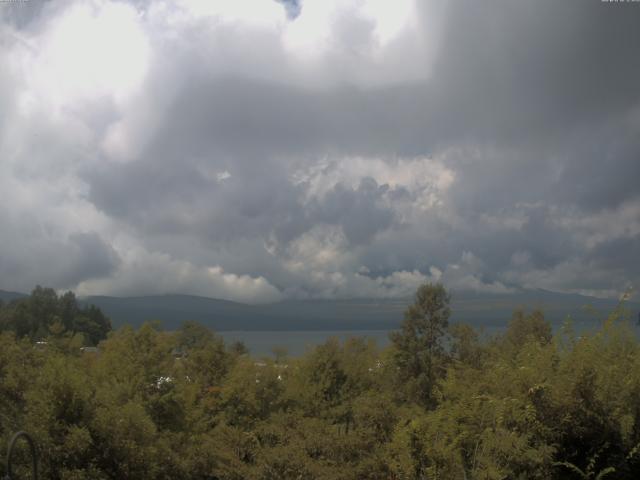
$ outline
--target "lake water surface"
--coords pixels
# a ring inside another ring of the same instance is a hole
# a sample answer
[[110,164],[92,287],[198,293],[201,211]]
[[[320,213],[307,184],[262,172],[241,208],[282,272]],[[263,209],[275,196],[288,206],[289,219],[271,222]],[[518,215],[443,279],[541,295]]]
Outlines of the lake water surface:
[[[267,356],[272,356],[274,347],[284,347],[289,355],[294,356],[302,355],[311,348],[323,343],[329,338],[334,337],[342,341],[352,337],[363,337],[374,340],[379,347],[386,347],[390,343],[388,335],[391,330],[323,330],[321,331],[222,331],[218,332],[224,339],[226,343],[241,341],[246,345],[252,355],[256,357]],[[595,321],[591,322],[575,322],[573,326],[576,335],[583,335],[597,330],[600,326],[600,322]],[[506,328],[506,323],[501,326],[492,325],[488,326],[476,326],[477,331],[485,338],[501,333]],[[552,326],[556,334],[560,328],[561,324],[555,322]],[[640,329],[636,323],[633,329],[640,338]]]

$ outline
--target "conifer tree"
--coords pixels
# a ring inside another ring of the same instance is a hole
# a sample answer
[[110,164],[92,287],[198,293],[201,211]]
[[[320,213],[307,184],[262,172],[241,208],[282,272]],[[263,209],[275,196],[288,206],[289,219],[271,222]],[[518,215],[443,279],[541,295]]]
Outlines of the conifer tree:
[[419,287],[415,296],[415,302],[407,308],[400,331],[392,332],[390,338],[395,348],[394,358],[399,368],[399,379],[409,398],[426,407],[433,407],[434,403],[433,394],[433,388],[436,380],[443,373],[445,352],[442,341],[448,327],[450,297],[442,284],[432,284],[428,283]]

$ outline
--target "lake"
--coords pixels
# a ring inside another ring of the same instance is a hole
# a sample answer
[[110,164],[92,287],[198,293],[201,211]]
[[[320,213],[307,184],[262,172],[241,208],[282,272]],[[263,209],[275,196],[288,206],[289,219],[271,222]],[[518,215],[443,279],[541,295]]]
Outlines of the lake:
[[[226,343],[237,341],[242,341],[250,351],[251,355],[257,357],[273,355],[272,350],[276,347],[284,347],[290,356],[298,356],[304,354],[308,349],[323,343],[331,337],[337,337],[341,342],[351,337],[363,337],[374,340],[379,347],[386,347],[389,343],[388,333],[392,330],[320,330],[316,331],[222,331],[216,332],[223,337]],[[583,335],[597,330],[601,324],[599,321],[578,321],[573,324],[576,335]],[[504,325],[475,325],[478,332],[485,338],[502,332],[506,326],[506,322]],[[557,333],[561,325],[560,323],[552,323],[553,331]],[[637,324],[633,324],[633,330],[640,337],[640,329]]]

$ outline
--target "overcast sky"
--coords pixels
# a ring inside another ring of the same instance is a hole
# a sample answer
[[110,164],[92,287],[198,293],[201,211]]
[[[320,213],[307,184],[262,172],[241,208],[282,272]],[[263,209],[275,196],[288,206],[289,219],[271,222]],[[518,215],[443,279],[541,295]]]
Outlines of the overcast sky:
[[295,298],[394,297],[408,295],[423,281],[443,281],[449,288],[496,293],[528,287],[615,297],[640,281],[640,2],[563,1],[321,0],[228,0],[46,1],[0,2],[0,289],[29,291],[37,284],[89,294],[131,295],[176,292],[253,302]]

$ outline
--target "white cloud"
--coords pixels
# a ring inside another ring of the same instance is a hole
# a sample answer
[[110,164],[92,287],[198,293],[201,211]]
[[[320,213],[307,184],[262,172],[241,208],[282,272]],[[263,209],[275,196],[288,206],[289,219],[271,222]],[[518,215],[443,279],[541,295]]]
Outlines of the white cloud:
[[43,31],[28,40],[33,49],[22,49],[26,80],[32,89],[50,97],[59,108],[74,108],[73,103],[94,98],[98,95],[111,95],[116,102],[123,103],[140,86],[148,67],[150,47],[137,12],[131,5],[103,0],[93,0],[89,2],[73,4],[46,23]]
[[292,176],[293,180],[298,183],[305,182],[309,184],[307,192],[310,196],[322,196],[339,182],[353,187],[357,186],[362,178],[369,177],[374,179],[380,185],[386,184],[392,187],[405,187],[412,191],[433,190],[439,193],[445,192],[451,185],[455,178],[455,173],[437,160],[429,158],[395,158],[348,157],[337,159],[329,159],[316,163],[296,172]]
[[587,248],[592,249],[605,242],[624,237],[632,238],[640,235],[640,197],[623,202],[614,209],[605,209],[586,215],[559,215],[559,222],[564,227],[576,232],[576,236],[580,237]]
[[321,86],[341,84],[345,82],[370,87],[402,82],[417,81],[430,76],[440,32],[433,27],[425,31],[420,29],[420,20],[423,14],[437,19],[442,14],[435,2],[421,2],[421,9],[414,0],[400,0],[392,2],[381,0],[304,0],[300,14],[295,20],[288,22],[282,32],[282,41],[288,55],[292,56],[295,76],[303,80],[305,85]]
[[290,297],[297,298],[399,298],[411,296],[416,290],[419,285],[429,281],[428,277],[417,271],[397,271],[383,276],[371,277],[357,272],[323,271],[310,271],[303,284],[286,288],[285,294]]
[[183,293],[250,303],[261,303],[277,301],[282,298],[280,292],[261,276],[238,275],[226,272],[219,266],[199,266],[186,261],[172,258],[167,253],[151,252],[139,247],[121,252],[122,261],[117,270],[107,278],[91,279],[79,283],[76,290],[79,295],[109,294],[113,295],[150,294]]
[[448,264],[442,272],[436,270],[437,281],[442,282],[446,287],[454,290],[468,292],[466,291],[486,293],[512,293],[514,289],[505,285],[501,282],[496,280],[490,282],[483,279],[484,274],[487,268],[483,261],[470,251],[463,251],[459,261],[454,264]]
[[532,268],[523,270],[521,269],[504,272],[503,277],[509,281],[519,285],[524,288],[539,289],[568,293],[574,293],[604,298],[618,298],[632,284],[628,281],[618,278],[611,272],[603,271],[594,265],[580,260],[571,259],[562,262],[549,269]]
[[338,226],[316,225],[309,231],[298,237],[287,246],[285,268],[293,273],[299,273],[323,271],[336,272],[350,267],[349,263],[353,261],[347,240],[343,232]]
[[[396,212],[398,218],[403,222],[418,221],[423,214],[443,206],[447,192],[455,180],[455,172],[437,160],[429,158],[389,158],[347,157],[339,159],[328,159],[308,166],[295,172],[292,176],[292,182],[305,186],[305,194],[308,201],[322,198],[338,184],[351,188],[356,188],[364,178],[372,178],[378,185],[391,187],[384,197],[387,206]],[[398,198],[397,189],[401,189],[409,194],[407,198]]]

